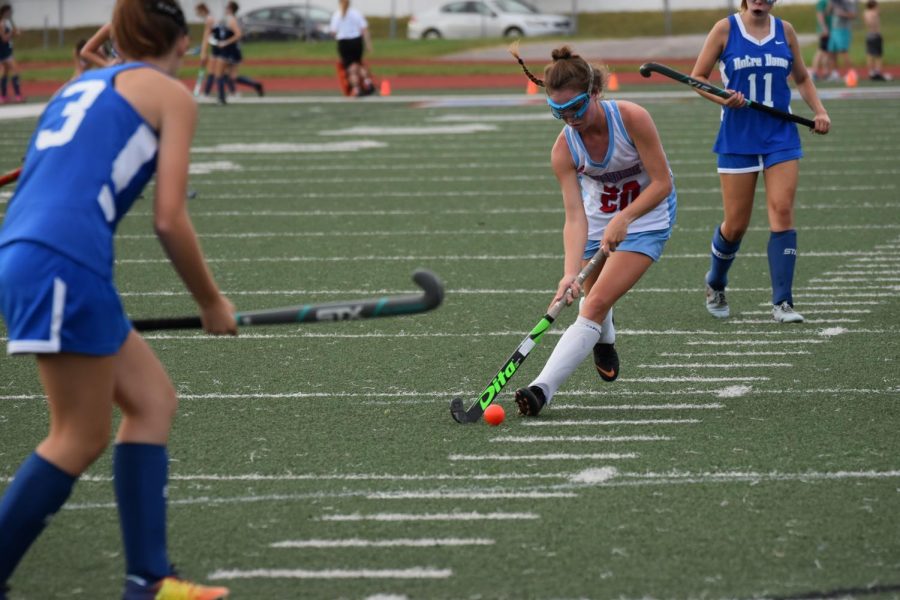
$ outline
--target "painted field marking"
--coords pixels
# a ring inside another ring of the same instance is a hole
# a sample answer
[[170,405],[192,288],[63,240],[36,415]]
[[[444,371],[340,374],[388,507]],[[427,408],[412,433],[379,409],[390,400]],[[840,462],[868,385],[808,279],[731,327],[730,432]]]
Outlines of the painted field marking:
[[429,513],[373,513],[364,515],[360,513],[327,515],[319,517],[316,520],[334,522],[359,522],[363,521],[392,522],[446,521],[503,520],[535,520],[540,519],[540,515],[532,512],[505,512],[501,511],[485,513],[473,511],[471,512]]
[[607,426],[630,425],[640,426],[647,425],[673,425],[694,424],[702,422],[700,419],[647,419],[625,420],[595,420],[587,419],[585,420],[536,420],[524,421],[521,425],[529,427],[564,426]]
[[[697,409],[702,410],[714,410],[723,408],[724,404],[716,403],[695,404],[687,403],[657,404],[635,404],[613,405],[585,405],[559,404],[553,403],[554,411],[565,410],[591,410],[596,411],[619,410],[633,411],[636,410],[693,410]],[[559,393],[556,395],[563,395]]]
[[721,472],[653,472],[639,473],[619,472],[615,481],[600,482],[596,485],[607,486],[629,486],[728,483],[795,481],[811,482],[816,481],[865,480],[879,480],[900,478],[900,470],[870,471],[853,471],[780,473],[774,472],[767,473],[750,471],[746,472],[735,471]]
[[262,569],[240,570],[218,570],[208,574],[208,580],[259,579],[443,579],[451,577],[453,573],[451,569],[441,569],[429,567],[414,567],[403,569],[332,569],[317,570],[295,569]]
[[732,351],[710,352],[666,352],[660,353],[660,356],[669,357],[682,357],[686,358],[701,357],[730,357],[753,356],[778,356],[782,357],[796,355],[807,355],[812,353],[805,350],[792,350],[790,351]]
[[353,152],[366,149],[384,148],[389,145],[383,142],[369,140],[352,141],[307,143],[224,143],[211,146],[202,146],[190,148],[192,153],[231,154],[272,154],[338,152]]
[[522,461],[545,460],[618,460],[637,458],[641,455],[637,453],[592,453],[584,454],[562,453],[549,453],[545,454],[516,455],[498,454],[469,455],[465,454],[452,454],[448,456],[448,460],[453,461]]
[[[859,319],[846,319],[842,318],[826,319],[805,318],[804,323],[808,325],[821,325],[843,323],[845,324],[858,323],[862,321]],[[730,320],[730,324],[736,325],[759,324],[770,324],[774,321],[770,318],[768,319],[738,319]]]
[[414,538],[378,539],[345,538],[347,539],[322,539],[288,540],[272,543],[268,545],[273,548],[305,549],[366,548],[417,547],[442,547],[481,546],[494,545],[496,540],[485,538]]
[[717,364],[701,363],[665,363],[663,364],[641,364],[637,365],[638,368],[659,369],[695,369],[710,368],[714,369],[733,368],[790,368],[794,365],[790,363],[721,363]]
[[[873,312],[871,309],[865,309],[847,308],[836,307],[832,308],[816,308],[809,311],[809,313],[818,315],[835,313],[836,314],[869,314]],[[740,311],[741,315],[771,315],[771,309],[768,310],[758,310]],[[804,309],[814,304],[804,302],[803,307]]]
[[368,500],[392,500],[425,499],[437,500],[448,499],[486,500],[499,499],[539,499],[562,498],[574,498],[578,496],[575,492],[514,491],[432,491],[395,491],[375,492],[365,495]]
[[[688,341],[684,344],[691,346],[703,346],[756,345],[772,345],[772,340],[736,340],[724,341],[705,340],[701,341]],[[781,345],[804,344],[821,344],[826,342],[824,340],[814,339],[780,339],[776,342]]]
[[668,436],[648,435],[622,436],[523,436],[503,435],[490,438],[488,441],[492,443],[533,443],[550,442],[555,443],[564,442],[596,442],[607,443],[630,442],[645,442],[668,441],[676,439]]

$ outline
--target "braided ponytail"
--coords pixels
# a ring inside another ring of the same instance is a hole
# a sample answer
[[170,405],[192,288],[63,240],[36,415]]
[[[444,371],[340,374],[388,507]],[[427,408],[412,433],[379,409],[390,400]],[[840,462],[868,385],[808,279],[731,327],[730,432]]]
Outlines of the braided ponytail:
[[520,42],[516,41],[508,47],[508,51],[517,59],[528,79],[540,87],[545,87],[544,82],[532,74],[521,57],[518,50]]

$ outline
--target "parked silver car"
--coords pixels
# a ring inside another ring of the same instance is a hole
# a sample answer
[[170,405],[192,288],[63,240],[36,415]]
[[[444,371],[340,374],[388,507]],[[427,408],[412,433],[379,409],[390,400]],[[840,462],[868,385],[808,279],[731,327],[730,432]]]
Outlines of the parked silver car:
[[456,0],[445,4],[436,9],[411,16],[408,25],[408,38],[413,39],[443,38],[454,39],[480,37],[526,37],[546,35],[568,35],[573,33],[571,19],[565,16],[541,13],[535,8],[520,0]]
[[244,39],[248,41],[252,40],[299,39],[314,40],[331,39],[330,24],[331,12],[318,6],[305,4],[291,4],[261,8],[250,11],[239,17]]

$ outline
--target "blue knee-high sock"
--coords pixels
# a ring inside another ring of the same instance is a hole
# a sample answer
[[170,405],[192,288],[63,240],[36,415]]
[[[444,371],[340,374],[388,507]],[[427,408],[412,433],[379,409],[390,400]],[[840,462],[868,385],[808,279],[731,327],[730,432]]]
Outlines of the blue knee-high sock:
[[256,81],[244,76],[239,76],[236,80],[237,83],[250,87],[256,88],[259,84]]
[[11,79],[12,84],[14,93],[17,96],[21,96],[21,91],[19,81],[19,75],[14,75]]
[[41,457],[36,453],[32,453],[21,465],[0,501],[0,591],[28,549],[44,528],[50,519],[60,508],[69,496],[77,479]]
[[170,575],[171,571],[166,545],[166,489],[168,470],[168,456],[165,446],[133,443],[120,443],[115,446],[113,460],[114,484],[126,557],[127,576],[137,577],[150,584]]
[[227,86],[229,91],[232,95],[236,93],[236,88],[234,80],[229,76],[227,74],[225,77],[225,82]]
[[767,250],[773,294],[772,301],[776,305],[786,301],[793,307],[792,286],[797,256],[797,231],[792,229],[780,232],[771,232]]
[[725,289],[727,282],[727,274],[733,262],[740,247],[740,239],[736,242],[732,242],[728,240],[722,235],[720,227],[717,227],[712,238],[711,251],[711,262],[707,282],[712,288],[719,290]]
[[218,98],[220,103],[225,103],[225,76],[221,77],[217,77],[216,81],[218,93]]
[[0,78],[0,97],[7,97],[7,87],[8,77],[4,76]]
[[215,76],[212,74],[208,74],[205,81],[204,88],[204,95],[208,95],[211,93],[213,85],[215,81]]

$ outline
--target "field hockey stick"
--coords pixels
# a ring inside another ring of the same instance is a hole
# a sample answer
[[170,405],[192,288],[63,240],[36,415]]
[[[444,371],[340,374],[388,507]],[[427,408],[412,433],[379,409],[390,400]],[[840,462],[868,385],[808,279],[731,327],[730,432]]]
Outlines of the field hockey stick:
[[0,188],[10,183],[17,181],[21,173],[22,169],[21,167],[15,169],[4,174],[0,175]]
[[193,95],[196,97],[200,96],[201,92],[206,76],[206,69],[202,67],[199,70],[193,91]]
[[[639,69],[640,73],[643,77],[648,78],[655,72],[685,84],[723,99],[731,98],[732,93],[674,70],[662,64],[650,62],[642,65]],[[812,120],[765,105],[745,98],[745,106],[749,108],[769,114],[776,117],[797,123],[814,129],[816,124]]]
[[[340,301],[317,304],[310,304],[235,313],[235,318],[239,326],[282,324],[365,319],[421,313],[434,309],[442,303],[444,292],[443,285],[437,276],[430,271],[420,268],[413,273],[412,278],[424,292],[420,294],[400,295],[350,301]],[[203,327],[199,316],[135,320],[131,322],[137,331],[147,331],[171,329],[197,329]]]
[[[466,411],[462,398],[456,397],[450,403],[450,414],[457,423],[476,423],[482,416],[485,410],[504,388],[534,347],[538,344],[541,338],[573,296],[569,288],[563,298],[556,302],[519,345],[513,353],[507,360],[475,402]],[[581,286],[588,277],[595,271],[601,269],[606,259],[602,249],[598,251],[576,277],[576,282]]]

